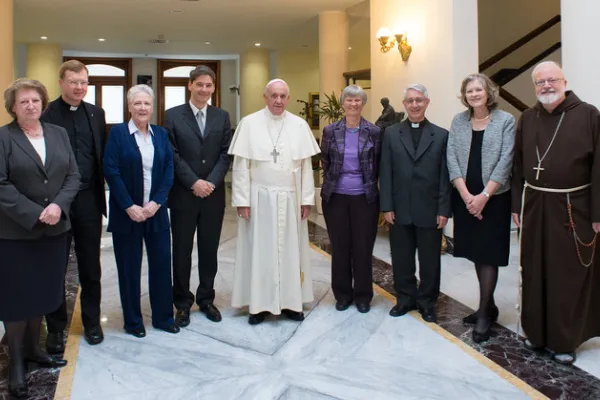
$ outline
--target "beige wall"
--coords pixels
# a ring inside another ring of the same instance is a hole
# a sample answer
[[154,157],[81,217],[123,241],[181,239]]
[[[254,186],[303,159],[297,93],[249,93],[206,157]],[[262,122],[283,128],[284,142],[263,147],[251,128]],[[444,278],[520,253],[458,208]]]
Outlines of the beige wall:
[[14,74],[15,78],[26,77],[27,71],[27,45],[20,43],[14,43]]
[[46,86],[50,99],[56,99],[60,94],[60,87],[58,83],[58,71],[62,62],[62,48],[57,44],[29,44],[27,47],[27,68],[26,77],[38,80]]
[[382,110],[374,104],[382,97],[388,97],[397,111],[402,111],[401,101],[404,88],[411,83],[421,83],[427,86],[432,100],[427,113],[429,119],[440,126],[448,127],[454,115],[464,109],[457,99],[461,80],[468,74],[476,70],[478,65],[477,38],[477,0],[430,0],[426,2],[401,2],[394,0],[371,0],[371,38],[375,38],[378,30],[382,27],[386,27],[393,31],[399,28],[407,33],[408,41],[413,48],[412,54],[408,62],[403,62],[396,49],[385,54],[381,53],[379,46],[371,45],[372,97],[371,120],[375,120]]
[[236,84],[237,80],[237,64],[236,60],[222,60],[220,66],[220,82],[218,82],[220,89],[221,102],[220,107],[229,113],[232,126],[236,126],[238,122],[237,119],[237,100],[238,94],[235,92],[230,92],[229,87]]

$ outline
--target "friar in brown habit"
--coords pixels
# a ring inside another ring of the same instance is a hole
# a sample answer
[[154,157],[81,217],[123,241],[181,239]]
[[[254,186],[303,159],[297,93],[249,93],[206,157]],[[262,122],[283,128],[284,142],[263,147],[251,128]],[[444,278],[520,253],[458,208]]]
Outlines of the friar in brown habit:
[[575,362],[575,349],[587,339],[600,335],[600,253],[597,236],[600,229],[600,113],[597,108],[580,100],[572,91],[566,91],[566,81],[557,63],[545,62],[537,65],[532,74],[539,103],[522,114],[516,130],[512,192],[513,219],[521,228],[522,306],[521,322],[528,339],[524,342],[527,348],[545,348],[551,352],[555,361],[566,364]]

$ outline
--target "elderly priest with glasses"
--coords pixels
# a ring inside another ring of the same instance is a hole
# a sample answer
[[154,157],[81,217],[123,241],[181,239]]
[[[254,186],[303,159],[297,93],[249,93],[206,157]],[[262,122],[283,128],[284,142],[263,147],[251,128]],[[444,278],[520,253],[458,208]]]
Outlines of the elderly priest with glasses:
[[309,252],[307,218],[314,203],[314,184],[311,157],[320,152],[311,130],[305,120],[290,113],[285,110],[290,98],[288,85],[282,79],[274,79],[267,84],[264,95],[266,107],[242,119],[233,138],[229,153],[234,155],[232,193],[232,205],[237,208],[239,219],[232,305],[236,307],[249,306],[249,322],[252,326],[261,323],[269,313],[276,315],[284,314],[287,318],[297,321],[304,320],[303,303],[313,301],[312,283],[309,266]]

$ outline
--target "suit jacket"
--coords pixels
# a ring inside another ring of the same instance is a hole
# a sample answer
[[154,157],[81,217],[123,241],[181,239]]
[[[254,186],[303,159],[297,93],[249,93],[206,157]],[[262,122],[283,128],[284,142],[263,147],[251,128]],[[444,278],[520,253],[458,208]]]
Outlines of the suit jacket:
[[413,224],[419,227],[435,227],[437,223],[437,215],[449,217],[451,213],[451,189],[446,162],[446,149],[448,137],[448,131],[426,120],[418,147],[415,152],[409,125],[407,121],[389,126],[385,131],[383,140],[380,173],[380,195],[382,212],[395,211],[395,223],[403,225]]
[[[326,126],[323,131],[323,135],[321,141],[321,153],[323,169],[323,182],[321,190],[321,196],[325,201],[329,200],[337,185],[343,165],[345,148],[346,121],[344,117],[343,119]],[[361,117],[359,128],[359,158],[363,179],[365,193],[368,203],[372,203],[378,200],[379,193],[377,184],[379,176],[379,167],[381,151],[381,129]]]
[[[102,164],[107,137],[106,133],[105,114],[104,110],[101,108],[86,102],[81,103],[85,109],[89,119],[95,147],[96,154],[97,170],[100,176],[100,180],[96,183],[97,187],[94,188],[94,192],[97,196],[97,201],[101,208],[102,213],[105,217],[107,215],[106,204],[106,198],[104,185],[103,166]],[[66,116],[62,114],[60,103],[60,97],[49,103],[40,120],[61,126]]]
[[[143,206],[144,194],[143,169],[141,154],[134,136],[129,132],[128,123],[121,123],[111,128],[104,157],[104,174],[110,187],[109,208],[109,222],[107,230],[110,232],[129,233],[137,223],[127,215],[126,209],[134,205]],[[160,126],[151,125],[153,133],[152,137],[154,148],[154,155],[152,171],[152,184],[150,192],[150,201],[154,201],[161,206],[154,216],[146,221],[146,228],[151,232],[157,232],[169,229],[169,218],[166,206],[169,192],[172,188],[174,172],[173,161],[173,154],[166,130]]]
[[[46,148],[46,160],[44,164],[33,146],[19,126],[15,121],[0,128],[0,238],[18,240],[36,239],[42,236],[55,236],[70,230],[69,214],[71,204],[78,191],[80,180],[76,161],[70,145],[67,132],[61,127],[42,122]],[[52,226],[39,222],[39,216],[50,203],[56,203],[62,210],[61,218],[57,224]]]
[[[490,115],[490,120],[483,135],[482,152],[482,179],[484,187],[490,179],[501,184],[496,194],[500,194],[509,190],[511,185],[510,180],[515,139],[515,118],[509,113],[499,110],[493,110]],[[448,168],[451,182],[457,178],[466,179],[472,136],[472,127],[468,110],[456,115],[452,122],[448,141],[447,156]]]
[[175,181],[169,197],[169,208],[184,209],[199,201],[205,200],[195,196],[191,188],[198,179],[206,180],[215,185],[215,191],[206,200],[220,194],[222,199],[222,207],[225,207],[224,187],[223,182],[229,168],[230,160],[227,153],[231,139],[231,128],[229,114],[224,110],[209,105],[207,109],[205,129],[205,134],[202,138],[196,118],[188,103],[166,110],[165,125],[173,148],[175,172]]

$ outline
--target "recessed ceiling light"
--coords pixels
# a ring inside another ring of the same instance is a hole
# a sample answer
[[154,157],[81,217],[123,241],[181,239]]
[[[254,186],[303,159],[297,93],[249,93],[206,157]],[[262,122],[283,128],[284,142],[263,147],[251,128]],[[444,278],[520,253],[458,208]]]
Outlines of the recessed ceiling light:
[[254,45],[257,47],[260,47],[261,45],[261,43],[260,42],[256,42]]
[[171,8],[170,13],[183,13],[183,10],[179,9],[172,9]]
[[107,39],[104,38],[99,38],[98,41],[103,42]]
[[48,36],[41,36],[40,39],[45,40],[49,39],[46,37]]
[[209,45],[212,43],[209,41],[205,41],[204,43],[205,45]]
[[352,47],[348,47],[348,50],[352,50]]

